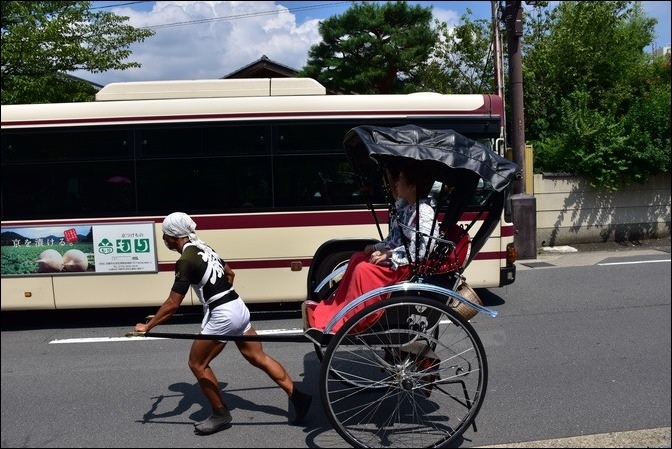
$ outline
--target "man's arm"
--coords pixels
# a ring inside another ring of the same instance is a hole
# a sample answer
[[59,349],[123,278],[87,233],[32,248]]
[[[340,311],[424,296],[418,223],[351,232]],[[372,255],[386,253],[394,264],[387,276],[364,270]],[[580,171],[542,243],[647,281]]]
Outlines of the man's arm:
[[152,317],[148,323],[137,323],[135,327],[135,332],[147,332],[154,327],[167,321],[177,310],[186,296],[171,290],[169,296],[159,309],[156,314]]
[[229,283],[233,286],[234,283],[235,273],[228,265],[229,264],[224,264],[224,269],[225,275]]

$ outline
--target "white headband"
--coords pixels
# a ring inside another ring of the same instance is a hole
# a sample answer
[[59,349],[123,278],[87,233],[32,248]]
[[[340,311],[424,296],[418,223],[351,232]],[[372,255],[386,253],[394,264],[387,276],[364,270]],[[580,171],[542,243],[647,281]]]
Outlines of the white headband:
[[167,216],[162,223],[162,229],[164,233],[173,237],[185,237],[195,233],[196,223],[186,213],[180,212],[174,212]]

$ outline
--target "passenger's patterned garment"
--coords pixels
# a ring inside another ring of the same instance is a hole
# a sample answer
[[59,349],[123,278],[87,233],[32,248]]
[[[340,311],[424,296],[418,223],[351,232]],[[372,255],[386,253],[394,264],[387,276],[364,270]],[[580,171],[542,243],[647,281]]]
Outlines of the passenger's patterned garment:
[[[419,255],[421,259],[424,255],[429,243],[429,237],[434,221],[435,213],[428,200],[421,200],[419,204],[420,222],[418,226],[416,205],[409,205],[408,203],[399,211],[398,222],[402,223],[412,229],[405,228],[401,229],[403,237],[408,242],[408,248],[411,260],[415,260],[416,250],[416,241],[419,240]],[[399,246],[393,248],[392,257],[392,266],[396,269],[397,267],[407,265],[410,261],[402,241]],[[422,238],[416,240],[415,229],[419,229],[422,234]],[[438,227],[434,228],[432,236],[438,236]]]

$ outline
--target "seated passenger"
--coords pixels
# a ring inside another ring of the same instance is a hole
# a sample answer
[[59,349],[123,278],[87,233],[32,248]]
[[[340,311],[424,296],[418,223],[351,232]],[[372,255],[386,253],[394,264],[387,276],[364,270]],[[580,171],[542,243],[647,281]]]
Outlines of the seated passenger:
[[[398,220],[410,228],[399,229],[399,236],[408,242],[409,255],[402,241],[392,242],[394,247],[380,247],[368,255],[364,252],[355,253],[351,258],[343,277],[333,297],[318,303],[307,304],[308,323],[313,328],[324,329],[334,315],[352,300],[371,290],[398,282],[407,278],[410,273],[409,261],[415,260],[417,240],[419,242],[418,255],[422,258],[428,246],[428,236],[434,223],[435,213],[428,200],[427,196],[433,183],[431,179],[425,178],[420,170],[409,168],[402,168],[395,184],[397,197],[407,201],[399,212]],[[378,297],[364,302],[343,317],[331,331],[336,332],[347,320],[365,307],[382,298]],[[419,229],[423,235],[420,239],[416,239],[414,229]],[[418,209],[419,211],[419,228],[418,225]],[[419,197],[419,204],[415,204]]]
[[[396,190],[396,183],[399,176],[399,168],[391,165],[386,168],[387,181],[390,188],[392,197],[395,199],[395,204],[390,216],[389,233],[383,240],[375,244],[370,244],[365,247],[363,251],[353,253],[350,258],[348,264],[349,269],[353,269],[356,264],[369,259],[374,251],[387,251],[403,245],[402,234],[401,228],[397,224],[398,220],[405,221],[402,215],[406,213],[408,204],[405,198],[398,197]],[[312,302],[313,307],[317,303],[309,301],[309,306]]]
[[364,249],[365,255],[369,256],[375,251],[384,251],[398,247],[403,245],[401,230],[397,223],[400,218],[403,223],[404,219],[400,215],[405,212],[407,203],[406,199],[398,196],[396,183],[399,176],[399,168],[393,165],[389,165],[386,169],[386,174],[387,180],[392,196],[395,200],[394,208],[391,212],[388,235],[382,241],[372,245],[367,245]]

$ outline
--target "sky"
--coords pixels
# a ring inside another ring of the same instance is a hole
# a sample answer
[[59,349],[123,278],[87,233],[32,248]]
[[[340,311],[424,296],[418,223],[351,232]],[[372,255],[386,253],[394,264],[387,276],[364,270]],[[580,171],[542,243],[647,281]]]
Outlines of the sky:
[[[117,82],[165,80],[218,79],[236,71],[258,60],[264,55],[274,62],[298,70],[306,64],[310,47],[320,42],[321,38],[318,29],[319,22],[327,18],[344,13],[354,2],[344,1],[92,1],[92,8],[129,17],[129,24],[137,28],[150,27],[156,31],[155,35],[130,47],[132,54],[129,60],[140,63],[142,68],[93,74],[82,70],[71,74],[101,85]],[[461,16],[471,10],[471,20],[492,18],[491,1],[408,1],[410,5],[420,4],[432,8],[434,17],[452,26],[459,24]],[[654,44],[649,50],[670,45],[670,1],[643,1],[646,16],[658,19]],[[525,10],[532,8],[523,2]]]

